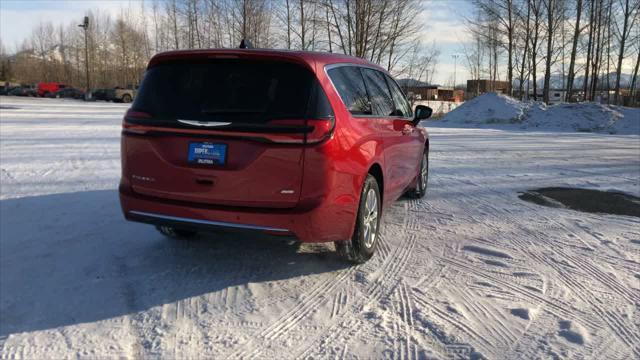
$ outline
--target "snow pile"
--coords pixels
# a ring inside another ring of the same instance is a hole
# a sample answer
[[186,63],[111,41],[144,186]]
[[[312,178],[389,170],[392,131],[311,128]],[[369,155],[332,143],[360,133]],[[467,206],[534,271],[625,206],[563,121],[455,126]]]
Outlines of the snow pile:
[[493,93],[487,93],[466,102],[446,115],[442,120],[442,122],[461,125],[466,124],[473,125],[481,123],[484,124],[511,124],[521,122],[524,112],[526,108],[526,104],[504,95]]
[[486,127],[490,128],[503,127],[517,127],[523,129],[563,131],[593,132],[615,134],[633,134],[640,135],[640,109],[623,107],[593,103],[569,104],[569,103],[548,106],[540,102],[522,102],[504,95],[492,93],[488,93],[475,98],[467,102],[444,117],[441,122],[444,126],[457,127]]

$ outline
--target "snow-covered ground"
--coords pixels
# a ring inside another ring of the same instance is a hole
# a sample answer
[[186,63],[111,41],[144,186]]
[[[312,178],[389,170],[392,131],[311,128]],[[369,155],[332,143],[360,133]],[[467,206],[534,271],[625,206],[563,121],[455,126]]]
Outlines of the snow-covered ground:
[[565,209],[540,207],[517,199],[518,192],[538,187],[567,185],[598,189],[616,189],[640,196],[640,137],[566,132],[534,132],[432,127],[430,190],[423,201],[400,199],[386,215],[378,254],[366,264],[350,268],[333,254],[331,245],[297,246],[256,236],[227,234],[186,242],[166,240],[150,226],[125,222],[120,212],[116,187],[119,175],[119,131],[124,105],[72,101],[0,97],[0,330],[0,358],[387,358],[402,359],[453,358],[456,353],[468,358],[564,358],[627,359],[640,357],[640,223],[639,218],[581,213]]
[[548,106],[541,102],[522,102],[504,95],[492,93],[487,93],[466,102],[443,117],[437,126],[448,127],[475,128],[486,128],[510,130],[514,129],[521,130],[549,131],[558,132],[587,132],[626,135],[640,135],[640,108],[633,108],[591,103],[571,104],[567,103]]

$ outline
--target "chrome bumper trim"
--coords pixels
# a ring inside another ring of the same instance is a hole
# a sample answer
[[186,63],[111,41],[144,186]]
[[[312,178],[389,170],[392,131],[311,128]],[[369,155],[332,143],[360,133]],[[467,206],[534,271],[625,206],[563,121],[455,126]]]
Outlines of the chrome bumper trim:
[[262,231],[283,232],[290,232],[286,229],[276,228],[254,225],[223,222],[215,221],[211,221],[187,218],[164,215],[144,212],[136,211],[129,211],[130,214],[159,219],[181,222],[215,226],[242,229],[258,230]]

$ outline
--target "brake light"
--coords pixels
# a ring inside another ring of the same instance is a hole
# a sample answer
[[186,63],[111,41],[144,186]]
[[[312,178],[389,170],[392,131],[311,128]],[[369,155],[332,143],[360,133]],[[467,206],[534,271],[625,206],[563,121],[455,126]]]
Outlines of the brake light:
[[334,127],[334,118],[328,119],[318,119],[308,120],[308,125],[313,126],[313,130],[309,133],[307,133],[307,143],[317,143],[321,142],[330,137]]
[[275,136],[265,136],[274,142],[279,143],[300,143],[313,144],[321,142],[331,136],[334,125],[334,118],[329,118],[327,119],[313,119],[301,120],[295,119],[277,120],[273,120],[268,123],[271,125],[296,126],[304,130],[299,133],[286,134],[286,136],[279,134]]
[[151,115],[145,112],[136,111],[129,109],[125,114],[122,125],[123,131],[128,133],[135,134],[145,134],[147,131],[140,126],[135,124],[133,124],[127,121],[128,119],[135,120],[146,119],[150,119]]

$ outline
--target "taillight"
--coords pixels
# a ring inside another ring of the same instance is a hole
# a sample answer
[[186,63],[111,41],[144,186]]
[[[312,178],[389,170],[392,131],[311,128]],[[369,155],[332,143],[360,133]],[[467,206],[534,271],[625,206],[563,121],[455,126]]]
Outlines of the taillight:
[[327,119],[309,119],[305,120],[299,119],[273,120],[269,122],[269,125],[276,125],[295,127],[300,127],[300,131],[287,134],[265,134],[266,137],[273,142],[278,143],[288,143],[313,144],[321,142],[330,137],[334,126],[334,118],[329,118]]
[[330,137],[334,127],[334,118],[328,119],[318,119],[308,120],[308,126],[313,126],[313,130],[309,133],[307,133],[307,137],[306,142],[312,144],[321,142]]
[[153,116],[145,112],[137,111],[129,109],[125,114],[122,125],[125,132],[135,134],[146,134],[146,129],[137,128],[141,126],[135,124],[136,120],[144,120],[149,119]]

